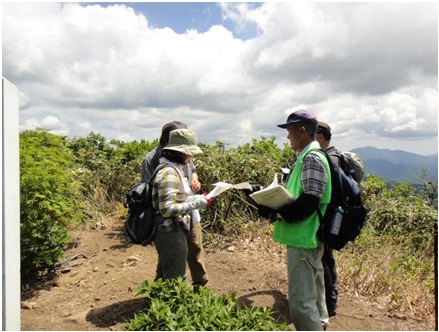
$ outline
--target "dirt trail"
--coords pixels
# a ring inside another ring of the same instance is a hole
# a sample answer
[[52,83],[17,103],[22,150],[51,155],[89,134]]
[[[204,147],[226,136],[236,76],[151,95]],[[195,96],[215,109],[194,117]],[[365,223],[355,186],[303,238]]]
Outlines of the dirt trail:
[[[154,279],[157,256],[154,246],[144,247],[130,244],[121,230],[121,225],[113,227],[104,227],[73,232],[72,238],[77,244],[67,252],[65,263],[56,278],[31,284],[22,295],[21,326],[23,330],[122,330],[124,323],[134,317],[134,313],[143,308],[144,298],[134,296],[136,288],[146,279],[150,281]],[[251,241],[245,240],[239,243],[229,244],[221,248],[207,249],[207,269],[210,276],[210,287],[219,293],[236,291],[238,296],[248,305],[272,307],[280,316],[285,316],[290,324],[288,311],[285,257],[282,252],[277,252],[264,241]],[[406,317],[389,317],[384,309],[364,299],[350,295],[341,285],[339,305],[336,316],[330,319],[328,330],[407,330],[434,330],[433,322],[410,319]]]

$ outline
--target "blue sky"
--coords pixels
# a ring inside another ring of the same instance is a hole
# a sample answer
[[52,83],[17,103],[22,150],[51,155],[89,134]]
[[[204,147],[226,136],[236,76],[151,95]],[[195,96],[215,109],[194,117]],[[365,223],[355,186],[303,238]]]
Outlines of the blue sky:
[[[243,39],[247,39],[255,37],[257,33],[256,25],[247,25],[244,27],[238,27],[232,19],[223,18],[219,4],[214,2],[110,2],[88,3],[80,3],[84,6],[91,4],[98,4],[104,7],[120,4],[131,7],[137,12],[144,14],[148,19],[150,26],[154,28],[163,28],[168,27],[173,29],[177,33],[181,34],[186,32],[186,30],[194,29],[201,33],[208,31],[214,25],[222,25],[232,32],[235,37]],[[254,8],[260,7],[261,3],[247,3]]]
[[186,122],[198,135],[199,141],[208,144],[220,140],[229,146],[245,144],[255,138],[275,136],[279,144],[287,143],[286,134],[275,125],[284,122],[289,113],[299,108],[306,108],[314,112],[318,119],[329,123],[333,129],[333,142],[341,151],[366,146],[403,150],[423,154],[437,153],[438,103],[438,4],[434,2],[367,2],[315,2],[215,3],[211,2],[143,3],[80,3],[68,2],[14,3],[2,3],[2,75],[20,90],[20,130],[42,127],[56,134],[85,137],[92,131],[100,133],[108,139],[133,140],[157,138],[164,123],[174,120]]
[[[159,28],[170,27],[177,33],[183,33],[189,29],[195,29],[200,32],[206,32],[212,25],[219,24],[223,24],[220,9],[216,3],[196,2],[191,3],[183,2],[128,2],[126,3],[120,3],[132,8],[137,12],[147,15],[149,23],[152,27]],[[98,3],[103,6],[113,5],[116,3]]]
[[213,25],[226,23],[227,22],[222,22],[220,10],[216,3],[186,3],[176,2],[163,3],[151,2],[149,3],[127,3],[126,5],[130,6],[136,10],[147,15],[148,18],[152,27],[160,28],[171,27],[176,33],[183,33],[189,29],[194,29],[202,33],[207,31]]

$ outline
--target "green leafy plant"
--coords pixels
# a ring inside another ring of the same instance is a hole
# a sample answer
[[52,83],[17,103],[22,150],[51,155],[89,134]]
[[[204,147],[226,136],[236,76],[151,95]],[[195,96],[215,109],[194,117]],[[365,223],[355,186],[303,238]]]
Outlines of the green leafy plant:
[[[375,194],[365,195],[366,200],[365,202],[369,210],[368,219],[367,223],[372,227],[376,235],[381,236],[387,235],[392,237],[396,241],[409,247],[414,252],[421,251],[432,252],[433,248],[433,241],[438,219],[437,210],[426,200],[425,196],[416,194],[416,189],[410,183],[398,183],[388,189],[382,181],[376,178],[369,178],[364,185],[366,194],[373,192]],[[379,189],[370,190],[370,187]]]
[[68,236],[68,229],[76,222],[81,221],[84,215],[78,195],[80,184],[77,180],[73,171],[74,165],[74,158],[67,146],[66,139],[39,129],[35,131],[25,131],[20,134],[20,203],[21,257],[21,269],[23,278],[40,267],[50,266],[63,256]]
[[212,290],[205,288],[200,288],[195,293],[192,286],[189,285],[181,278],[164,281],[160,280],[153,282],[146,281],[138,288],[136,295],[145,295],[145,309],[137,313],[134,318],[126,324],[125,330],[135,331],[142,330],[178,330],[201,331],[235,331],[242,330],[246,331],[257,330],[290,330],[285,322],[278,323],[274,321],[269,308],[250,307],[240,304],[236,297],[236,293],[216,295]]

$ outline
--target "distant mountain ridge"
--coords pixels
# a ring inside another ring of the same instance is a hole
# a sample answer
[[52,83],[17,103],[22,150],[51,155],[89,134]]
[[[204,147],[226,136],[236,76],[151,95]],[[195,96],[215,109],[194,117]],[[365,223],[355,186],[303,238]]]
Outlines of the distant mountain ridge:
[[[438,182],[438,154],[424,156],[401,150],[380,149],[368,146],[351,150],[359,155],[363,161],[365,166],[365,174],[373,174],[382,177],[386,183],[403,182],[407,182],[415,184],[420,184],[427,180]],[[421,178],[424,170],[426,174],[426,178]]]

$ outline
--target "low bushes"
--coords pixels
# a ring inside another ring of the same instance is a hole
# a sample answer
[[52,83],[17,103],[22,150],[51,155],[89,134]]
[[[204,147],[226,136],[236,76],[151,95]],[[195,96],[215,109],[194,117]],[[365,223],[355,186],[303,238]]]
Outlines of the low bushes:
[[215,295],[212,290],[205,288],[199,288],[197,292],[183,280],[179,279],[151,282],[146,281],[138,288],[136,295],[145,295],[145,309],[137,313],[134,318],[125,326],[125,330],[136,331],[142,330],[157,331],[271,331],[284,331],[289,329],[286,323],[276,323],[271,315],[270,308],[253,308],[240,304],[236,298],[235,293]]

